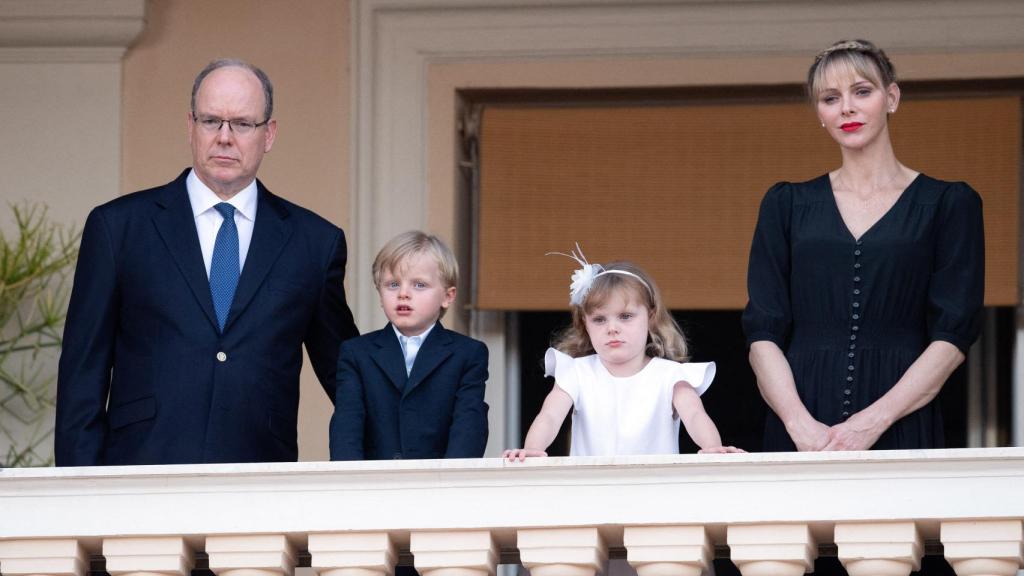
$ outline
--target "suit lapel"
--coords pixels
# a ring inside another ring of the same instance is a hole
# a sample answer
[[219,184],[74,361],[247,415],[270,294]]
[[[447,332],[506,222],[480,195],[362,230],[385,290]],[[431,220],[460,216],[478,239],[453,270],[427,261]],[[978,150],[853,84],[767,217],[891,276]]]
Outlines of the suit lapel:
[[377,331],[374,337],[374,347],[371,352],[371,358],[387,376],[394,386],[401,392],[405,386],[407,378],[403,353],[397,337],[392,326],[388,324],[384,329]]
[[444,361],[452,354],[451,345],[452,340],[448,332],[441,324],[437,323],[427,336],[417,355],[403,393],[403,397],[412,391]]
[[180,177],[165,187],[164,193],[156,202],[164,209],[154,214],[153,221],[155,226],[173,260],[185,279],[198,303],[215,329],[219,327],[213,307],[212,298],[200,247],[194,218],[185,183],[188,169]]
[[228,317],[225,323],[225,332],[229,329],[232,323],[241,315],[256,293],[293,232],[287,210],[258,180],[258,204],[256,218],[250,245]]

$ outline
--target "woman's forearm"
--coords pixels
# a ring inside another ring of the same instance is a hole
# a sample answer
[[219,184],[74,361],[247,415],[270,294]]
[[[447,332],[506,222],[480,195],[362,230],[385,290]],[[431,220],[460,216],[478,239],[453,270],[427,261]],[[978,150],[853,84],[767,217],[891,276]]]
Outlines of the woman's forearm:
[[812,418],[797,393],[791,369],[783,352],[777,345],[769,341],[757,341],[750,346],[749,360],[754,372],[760,393],[770,407],[788,427],[791,423],[804,418]]
[[894,386],[884,395],[862,411],[872,413],[889,427],[896,421],[925,406],[935,398],[952,373],[965,359],[964,354],[953,344],[943,341],[935,341],[930,344],[914,362]]
[[892,388],[883,396],[845,421],[832,427],[831,438],[826,450],[867,450],[875,444],[880,436],[898,420],[919,409],[934,399],[949,376],[964,359],[964,355],[953,345],[947,342],[937,341],[929,345]]
[[798,395],[792,371],[783,352],[775,343],[768,341],[758,341],[751,344],[749,357],[762,397],[783,423],[799,451],[819,450],[828,444],[828,427],[816,420],[806,408]]

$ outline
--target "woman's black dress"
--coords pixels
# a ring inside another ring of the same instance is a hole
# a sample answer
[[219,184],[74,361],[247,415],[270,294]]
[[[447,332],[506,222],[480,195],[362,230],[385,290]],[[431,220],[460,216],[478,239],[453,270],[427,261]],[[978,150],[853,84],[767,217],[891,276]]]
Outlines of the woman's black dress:
[[[784,351],[792,370],[799,396],[814,418],[831,427],[868,406],[890,389],[932,341],[947,340],[965,353],[979,334],[984,282],[984,243],[981,198],[965,183],[940,181],[921,174],[906,188],[893,207],[857,240],[842,221],[827,174],[805,183],[777,183],[764,196],[752,245],[748,274],[749,301],[742,318],[748,343],[765,340],[774,342]],[[895,423],[872,447],[878,449],[931,448],[943,447],[941,412],[934,401]],[[792,451],[796,449],[779,418],[769,410],[765,434],[765,451]]]

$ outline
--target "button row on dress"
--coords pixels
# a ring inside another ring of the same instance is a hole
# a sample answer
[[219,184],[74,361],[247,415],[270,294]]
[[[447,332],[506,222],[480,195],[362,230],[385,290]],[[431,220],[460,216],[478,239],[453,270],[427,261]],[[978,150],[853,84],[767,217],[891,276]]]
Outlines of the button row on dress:
[[[848,368],[848,374],[846,378],[847,386],[844,390],[843,410],[841,416],[844,420],[850,416],[849,408],[851,404],[850,400],[856,367],[854,363],[857,335],[859,324],[851,324],[851,330],[848,357],[850,361]],[[858,271],[863,267],[859,259],[862,254],[862,241],[858,239],[855,243],[857,247],[854,251],[854,274],[853,278],[854,286],[852,293],[855,298],[861,296],[861,278]],[[855,322],[860,320],[860,310],[861,304],[859,300],[854,300],[851,305],[853,310],[851,319]]]

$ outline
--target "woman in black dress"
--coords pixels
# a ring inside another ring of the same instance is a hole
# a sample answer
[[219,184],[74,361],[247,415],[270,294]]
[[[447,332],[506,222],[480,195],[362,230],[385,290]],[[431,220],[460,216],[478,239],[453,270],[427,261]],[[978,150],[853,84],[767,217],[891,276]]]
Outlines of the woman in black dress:
[[748,277],[749,302],[742,318],[759,389],[774,413],[768,413],[764,449],[772,451],[847,450],[943,447],[942,417],[934,398],[979,334],[984,280],[984,247],[981,199],[966,183],[938,181],[901,164],[893,152],[887,124],[901,102],[893,67],[884,52],[865,40],[841,41],[819,54],[809,72],[807,89],[822,126],[841,148],[842,166],[809,182],[775,184],[763,199],[751,249]]

